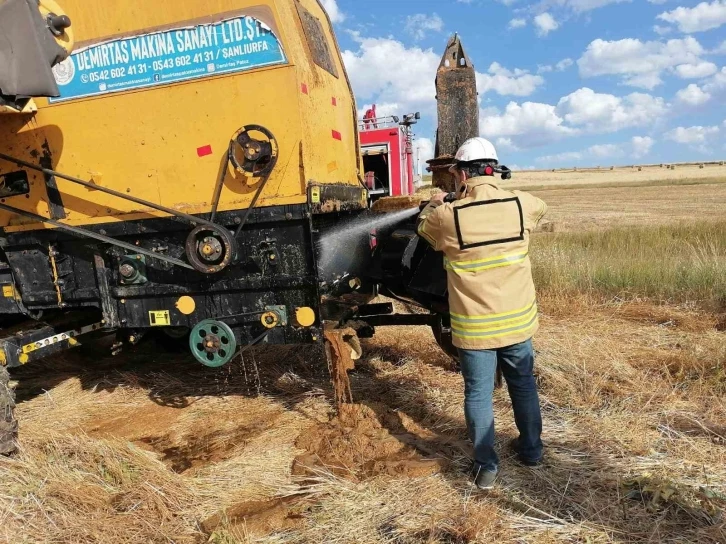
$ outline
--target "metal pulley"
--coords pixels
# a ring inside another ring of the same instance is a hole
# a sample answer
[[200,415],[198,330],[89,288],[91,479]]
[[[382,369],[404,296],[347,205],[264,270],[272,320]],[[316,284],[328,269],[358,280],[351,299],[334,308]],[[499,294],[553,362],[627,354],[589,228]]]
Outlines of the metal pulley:
[[195,358],[201,363],[207,367],[216,368],[220,367],[230,362],[235,353],[237,345],[233,331],[228,325],[222,322],[214,320],[204,320],[199,323],[192,329],[189,340],[190,349]]
[[222,226],[213,226],[203,225],[194,229],[189,235],[186,241],[185,247],[187,258],[195,270],[207,274],[211,274],[219,272],[226,268],[232,261],[237,251],[237,245],[233,233]]
[[229,153],[229,160],[237,171],[244,175],[250,175],[254,177],[262,177],[268,175],[275,167],[279,154],[278,144],[273,134],[263,126],[257,125],[246,125],[231,138]]

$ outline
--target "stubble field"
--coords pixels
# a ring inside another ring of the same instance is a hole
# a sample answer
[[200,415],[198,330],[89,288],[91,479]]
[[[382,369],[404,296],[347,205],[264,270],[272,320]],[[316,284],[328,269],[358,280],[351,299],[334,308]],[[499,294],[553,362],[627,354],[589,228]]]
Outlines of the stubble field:
[[257,351],[219,371],[203,369],[182,351],[172,354],[151,342],[119,359],[90,360],[75,352],[17,373],[22,451],[16,458],[0,460],[0,539],[10,542],[419,543],[518,542],[726,542],[726,220],[726,177],[695,183],[649,181],[638,188],[604,176],[598,182],[617,186],[557,188],[561,181],[533,191],[549,203],[553,231],[536,234],[531,251],[542,311],[542,327],[535,340],[545,428],[546,463],[537,469],[519,467],[503,446],[516,434],[506,390],[496,391],[497,432],[502,460],[501,482],[492,493],[476,492],[465,476],[470,454],[463,418],[462,379],[436,345],[430,332],[421,328],[380,329],[351,374],[355,402],[335,418],[325,362],[312,353],[291,347]]

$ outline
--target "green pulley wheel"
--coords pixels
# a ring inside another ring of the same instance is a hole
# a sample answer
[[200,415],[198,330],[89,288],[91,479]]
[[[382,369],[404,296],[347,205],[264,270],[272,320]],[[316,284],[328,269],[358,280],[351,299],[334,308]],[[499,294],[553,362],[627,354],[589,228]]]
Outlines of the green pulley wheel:
[[234,334],[232,330],[227,324],[214,320],[204,320],[199,323],[192,329],[189,342],[191,351],[195,358],[204,365],[213,368],[218,368],[230,362],[234,355],[237,346]]

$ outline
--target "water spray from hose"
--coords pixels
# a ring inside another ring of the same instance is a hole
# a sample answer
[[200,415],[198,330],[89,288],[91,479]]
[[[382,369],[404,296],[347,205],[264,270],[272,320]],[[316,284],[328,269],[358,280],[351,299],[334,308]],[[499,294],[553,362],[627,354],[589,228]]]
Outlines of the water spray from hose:
[[407,219],[419,213],[419,208],[415,207],[391,213],[374,214],[360,217],[342,224],[337,228],[326,233],[318,240],[319,262],[319,267],[322,272],[333,270],[333,264],[337,256],[356,252],[362,247],[368,248],[371,234],[377,229],[390,226]]

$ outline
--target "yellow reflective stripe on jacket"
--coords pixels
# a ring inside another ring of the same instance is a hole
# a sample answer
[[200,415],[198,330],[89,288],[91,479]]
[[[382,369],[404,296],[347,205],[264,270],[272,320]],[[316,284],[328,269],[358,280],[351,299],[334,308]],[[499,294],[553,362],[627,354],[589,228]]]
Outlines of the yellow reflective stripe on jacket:
[[452,327],[452,336],[460,338],[492,338],[501,337],[516,333],[522,333],[535,328],[538,323],[538,314],[535,312],[529,321],[521,324],[514,325],[504,329],[493,330],[489,331],[467,331],[458,330]]
[[510,318],[517,317],[529,313],[536,304],[536,299],[522,308],[503,313],[482,315],[464,315],[451,312],[450,315],[452,321],[475,322],[487,322],[490,320],[504,320]]
[[532,318],[537,316],[538,310],[536,305],[532,305],[530,309],[507,317],[482,319],[463,320],[454,318],[451,319],[451,324],[452,330],[465,331],[479,331],[477,332],[499,330],[517,326],[528,323]]
[[512,265],[523,262],[527,258],[528,252],[514,254],[483,259],[468,261],[450,261],[445,258],[445,269],[458,272],[474,272]]

